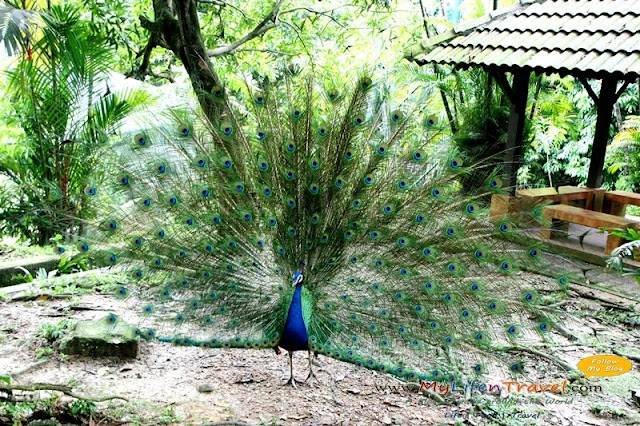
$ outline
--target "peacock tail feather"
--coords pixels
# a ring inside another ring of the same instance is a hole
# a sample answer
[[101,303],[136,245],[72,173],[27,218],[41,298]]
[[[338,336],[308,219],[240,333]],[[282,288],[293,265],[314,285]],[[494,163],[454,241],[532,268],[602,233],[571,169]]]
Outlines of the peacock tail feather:
[[[487,164],[466,164],[457,152],[439,146],[435,119],[394,100],[365,74],[349,88],[324,87],[311,77],[289,75],[277,84],[250,84],[232,100],[221,87],[212,93],[222,111],[216,121],[209,121],[191,110],[170,111],[170,124],[151,126],[112,147],[106,157],[115,171],[105,184],[86,187],[85,193],[100,209],[100,219],[90,224],[78,250],[127,272],[129,285],[116,289],[116,296],[131,302],[137,314],[136,332],[143,338],[207,347],[268,348],[281,344],[288,314],[298,299],[308,339],[308,350],[411,380],[480,374],[499,368],[521,374],[524,363],[503,349],[515,345],[527,345],[545,338],[558,320],[540,307],[540,291],[566,289],[567,279],[562,277],[558,286],[524,280],[517,269],[543,264],[541,247],[528,241],[525,232],[515,226],[526,212],[488,221],[490,195],[503,192],[499,178]],[[478,179],[475,191],[462,193],[460,181]],[[305,278],[297,296],[292,278],[298,272]],[[121,317],[111,314],[106,321],[116,323]]]

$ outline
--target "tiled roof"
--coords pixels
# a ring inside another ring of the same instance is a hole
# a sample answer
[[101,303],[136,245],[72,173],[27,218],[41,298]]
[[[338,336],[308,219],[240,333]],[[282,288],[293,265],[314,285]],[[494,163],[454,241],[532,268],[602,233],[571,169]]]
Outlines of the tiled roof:
[[585,77],[601,77],[605,74],[613,74],[619,78],[640,78],[640,0],[557,0],[535,1],[520,0],[518,4],[508,9],[494,12],[489,16],[457,28],[430,40],[428,44],[407,53],[408,57],[419,64],[432,63],[457,65],[461,67],[477,66],[503,69],[524,68],[539,72],[581,75]]

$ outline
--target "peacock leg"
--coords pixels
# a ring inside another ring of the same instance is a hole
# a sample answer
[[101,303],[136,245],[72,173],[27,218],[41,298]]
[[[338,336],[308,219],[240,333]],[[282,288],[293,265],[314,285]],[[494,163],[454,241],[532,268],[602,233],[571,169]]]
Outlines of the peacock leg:
[[293,375],[293,363],[292,361],[293,353],[292,351],[288,351],[289,356],[290,372],[290,377],[286,384],[291,384],[295,389],[296,385]]
[[311,378],[312,380],[312,381],[316,379],[316,376],[313,371],[312,364],[313,355],[312,354],[309,350],[308,352],[309,358],[309,374],[305,380],[305,382]]

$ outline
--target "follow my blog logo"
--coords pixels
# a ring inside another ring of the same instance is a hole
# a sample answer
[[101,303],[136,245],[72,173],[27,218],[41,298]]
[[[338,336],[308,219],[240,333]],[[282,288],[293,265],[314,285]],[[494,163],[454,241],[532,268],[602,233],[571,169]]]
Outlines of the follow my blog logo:
[[615,355],[594,355],[583,359],[578,362],[577,366],[579,370],[585,373],[587,379],[592,376],[615,376],[623,374],[633,369],[631,361],[623,357]]

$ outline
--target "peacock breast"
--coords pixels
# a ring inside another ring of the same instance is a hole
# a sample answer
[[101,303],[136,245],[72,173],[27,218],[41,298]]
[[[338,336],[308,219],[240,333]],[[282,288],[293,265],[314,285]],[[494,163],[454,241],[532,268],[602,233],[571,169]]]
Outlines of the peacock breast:
[[288,351],[308,350],[308,333],[303,310],[302,283],[296,285],[288,310],[282,335],[279,346]]

